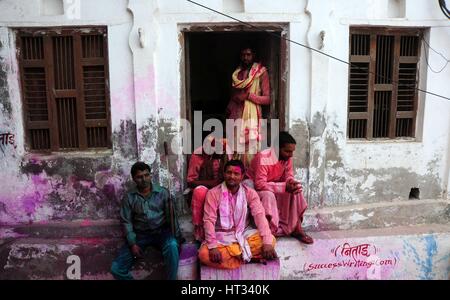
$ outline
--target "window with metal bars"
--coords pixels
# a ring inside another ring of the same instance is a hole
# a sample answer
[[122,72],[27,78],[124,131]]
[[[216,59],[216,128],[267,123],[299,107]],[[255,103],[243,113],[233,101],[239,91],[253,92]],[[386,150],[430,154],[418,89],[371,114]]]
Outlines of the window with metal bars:
[[377,28],[358,28],[350,28],[350,53],[348,111],[348,127],[347,136],[351,139],[375,139],[384,138],[391,139],[405,137],[415,137],[415,131],[417,108],[418,65],[419,61],[421,40],[423,33],[422,29]]
[[85,150],[99,148],[111,148],[110,103],[108,81],[107,32],[105,27],[86,28],[63,28],[17,29],[17,36],[18,57],[20,68],[27,146],[32,151],[60,151]]

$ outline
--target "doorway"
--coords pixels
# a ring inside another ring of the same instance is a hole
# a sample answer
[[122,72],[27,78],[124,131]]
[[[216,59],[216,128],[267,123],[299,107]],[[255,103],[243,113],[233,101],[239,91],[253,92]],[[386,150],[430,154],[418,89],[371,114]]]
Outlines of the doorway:
[[194,111],[201,111],[203,122],[211,118],[215,118],[221,120],[225,131],[226,108],[230,99],[231,89],[231,74],[239,64],[240,49],[245,43],[253,46],[256,53],[256,60],[262,63],[267,69],[269,73],[271,93],[271,105],[262,106],[263,118],[267,118],[270,131],[270,119],[279,119],[280,130],[284,129],[286,125],[286,102],[287,78],[281,74],[287,74],[287,41],[281,37],[286,37],[287,31],[285,25],[273,25],[251,30],[245,29],[240,26],[218,26],[203,26],[187,27],[182,31],[185,45],[184,63],[185,67],[185,78],[184,87],[185,101],[184,105],[185,118],[193,124]]

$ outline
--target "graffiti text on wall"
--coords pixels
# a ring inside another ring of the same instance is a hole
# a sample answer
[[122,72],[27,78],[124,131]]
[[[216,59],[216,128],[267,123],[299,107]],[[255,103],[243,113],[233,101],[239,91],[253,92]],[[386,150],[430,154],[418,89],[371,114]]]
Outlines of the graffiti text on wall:
[[[334,248],[330,251],[333,256],[338,258],[318,263],[305,263],[302,269],[306,272],[317,270],[333,270],[341,268],[367,268],[367,273],[374,271],[379,275],[381,267],[387,267],[394,268],[400,260],[394,256],[386,258],[381,258],[376,255],[380,253],[380,249],[375,246],[376,245],[366,243],[352,246],[348,243],[344,243]],[[373,278],[377,280],[381,278]]]
[[9,146],[13,146],[14,148],[18,147],[15,145],[15,135],[11,133],[7,132],[5,133],[0,133],[0,148],[4,155],[4,148],[8,147]]
[[[343,245],[339,245],[331,250],[335,257],[339,255],[345,257],[350,257],[354,259],[356,261],[359,255],[363,256],[368,257],[372,254],[376,254],[378,249],[377,249],[375,245],[367,244],[362,244],[355,246],[351,247],[349,243],[344,243]],[[341,249],[340,251],[338,250]]]

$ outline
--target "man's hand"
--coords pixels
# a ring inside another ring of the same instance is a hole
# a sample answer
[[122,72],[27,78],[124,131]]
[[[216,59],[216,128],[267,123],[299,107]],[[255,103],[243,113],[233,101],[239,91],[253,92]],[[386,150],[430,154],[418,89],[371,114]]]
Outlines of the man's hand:
[[274,248],[271,244],[264,244],[262,248],[262,255],[265,259],[270,260],[275,259],[278,257],[276,252]]
[[220,251],[216,248],[214,248],[209,250],[209,257],[211,262],[216,263],[221,263],[222,261],[222,257]]
[[286,183],[286,192],[293,193],[293,194],[297,194],[302,192],[302,186],[299,182],[292,179],[287,182]]
[[289,182],[286,182],[286,192],[291,193],[293,192],[294,188],[294,186],[291,181],[287,181]]
[[136,258],[143,258],[144,256],[141,248],[136,244],[135,244],[131,247],[131,251],[135,259]]

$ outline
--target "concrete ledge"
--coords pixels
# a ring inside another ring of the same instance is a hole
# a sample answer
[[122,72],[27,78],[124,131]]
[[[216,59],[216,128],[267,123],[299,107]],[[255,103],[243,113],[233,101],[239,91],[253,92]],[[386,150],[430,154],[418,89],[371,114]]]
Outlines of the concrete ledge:
[[265,264],[259,263],[253,263],[243,264],[240,268],[231,270],[217,269],[202,265],[200,268],[200,276],[201,280],[278,280],[280,277],[280,259],[275,259],[277,260],[269,261]]
[[[382,228],[426,224],[450,224],[450,201],[444,200],[410,200],[397,202],[384,202],[368,204],[323,208],[319,209],[308,209],[305,214],[303,225],[307,231],[323,231]],[[60,221],[11,226],[0,226],[0,239],[11,237],[33,237],[54,239],[83,237],[88,238],[100,237],[105,238],[119,238],[123,236],[119,220],[74,220],[72,221]],[[192,241],[193,226],[191,222],[191,215],[182,215],[180,219],[180,227],[186,239]]]
[[[0,239],[13,238],[38,238],[53,239],[76,238],[125,238],[119,220],[115,219],[108,219],[106,220],[82,220],[60,221],[55,221],[29,224],[25,225],[0,225]],[[194,238],[192,237],[193,228],[190,215],[185,215],[180,218],[180,228],[183,234],[188,241],[190,241]]]
[[[111,279],[113,278],[109,271],[112,262],[118,250],[123,244],[125,240],[119,239],[79,238],[77,239],[60,239],[54,240],[48,239],[26,238],[24,239],[18,239],[6,245],[2,245],[0,252],[0,262],[3,270],[0,275],[0,279],[67,279],[66,273],[69,266],[66,259],[71,255],[76,255],[80,257],[81,267],[82,279]],[[159,278],[158,274],[164,274],[159,253],[151,249],[146,252],[146,258],[144,262],[139,262],[136,267],[138,275],[141,277]],[[142,273],[142,269],[147,269],[151,272]]]
[[[450,202],[441,200],[418,200],[412,201],[378,203],[343,207],[324,208],[319,210],[309,210],[305,216],[304,224],[316,241],[313,245],[307,246],[292,238],[278,238],[276,249],[280,259],[280,267],[279,274],[273,273],[269,277],[284,279],[364,279],[368,278],[395,279],[449,279],[450,251]],[[68,266],[67,257],[71,255],[78,255],[81,260],[81,279],[112,279],[109,269],[118,249],[125,243],[118,220],[89,221],[88,220],[71,221],[0,227],[0,279],[65,279]],[[165,273],[160,253],[149,248],[145,259],[136,263],[133,273],[136,279],[163,279]],[[211,271],[201,274],[202,278],[217,279],[247,278],[249,274],[256,279],[268,279],[254,264],[248,266],[249,270],[239,274],[223,274]],[[179,277],[185,279],[200,278],[196,256],[191,253],[180,266]],[[192,240],[192,229],[191,216],[187,215],[180,218],[182,232],[188,241]],[[372,259],[389,265],[367,266],[367,261]],[[350,250],[359,252],[358,256],[346,256],[349,247],[358,249]],[[369,244],[365,250],[357,246]],[[351,261],[357,265],[351,266]]]
[[[67,258],[72,255],[77,255],[80,259],[81,279],[114,279],[109,272],[112,261],[117,254],[119,249],[124,243],[124,239],[110,238],[92,238],[56,239],[20,238],[22,239],[11,240],[0,244],[0,280],[11,279],[21,280],[40,279],[67,279],[67,270],[71,264],[67,262]],[[145,252],[145,259],[137,261],[132,271],[133,276],[137,279],[165,279],[165,271],[161,254],[152,248],[148,248]],[[196,246],[188,243],[183,245],[180,257],[179,275],[180,279],[198,279]]]
[[72,221],[58,221],[41,223],[37,223],[26,225],[10,226],[9,232],[14,233],[18,236],[49,238],[67,238],[82,237],[89,238],[93,237],[114,238],[121,238],[123,235],[119,220],[74,220]]
[[450,224],[450,201],[446,200],[408,200],[410,201],[388,202],[381,202],[369,204],[356,205],[324,208],[318,209],[308,209],[304,216],[303,226],[308,231],[319,231],[340,230],[359,229],[382,228],[410,225],[427,224]]
[[405,280],[414,279],[449,279],[450,263],[450,225],[432,224],[433,225],[407,226],[384,229],[345,230],[336,231],[316,232],[310,233],[315,239],[315,243],[311,245],[305,245],[292,238],[278,238],[276,250],[280,258],[281,264],[280,279],[333,279],[337,280],[360,279],[401,279]]
[[[450,225],[434,224],[430,225],[405,226],[382,229],[367,229],[312,232],[315,242],[311,245],[305,245],[292,238],[278,238],[276,250],[280,258],[276,266],[269,262],[266,266],[259,264],[246,264],[238,271],[231,272],[203,267],[199,271],[195,244],[188,244],[190,249],[180,256],[179,279],[186,279],[212,279],[258,279],[263,280],[278,279],[449,279],[450,261]],[[113,279],[109,271],[113,259],[124,242],[123,238],[78,238],[56,239],[30,238],[8,238],[0,240],[0,279],[67,279],[66,272],[70,264],[66,259],[71,255],[79,255],[81,263],[81,279]],[[146,252],[146,258],[136,263],[132,273],[136,279],[164,279],[164,269],[161,254],[150,248]]]

